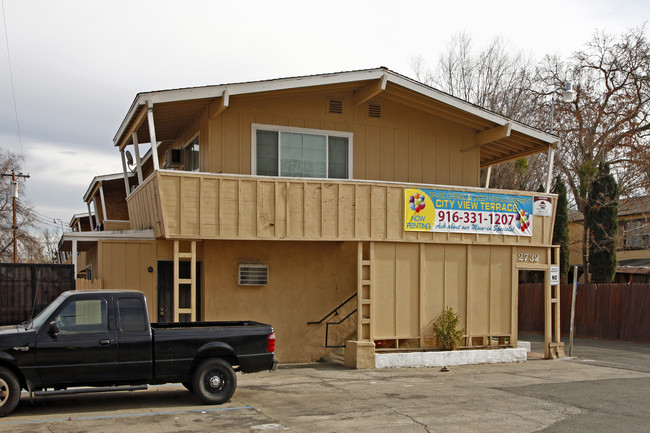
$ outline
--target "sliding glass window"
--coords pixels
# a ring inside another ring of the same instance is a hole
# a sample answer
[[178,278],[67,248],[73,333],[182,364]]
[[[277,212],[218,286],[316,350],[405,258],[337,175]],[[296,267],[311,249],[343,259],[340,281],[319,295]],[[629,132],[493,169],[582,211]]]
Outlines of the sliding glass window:
[[255,129],[255,162],[257,175],[296,177],[331,178],[350,179],[350,154],[351,134],[324,132],[309,130],[302,131],[297,129],[286,130],[276,129],[266,129],[263,125]]

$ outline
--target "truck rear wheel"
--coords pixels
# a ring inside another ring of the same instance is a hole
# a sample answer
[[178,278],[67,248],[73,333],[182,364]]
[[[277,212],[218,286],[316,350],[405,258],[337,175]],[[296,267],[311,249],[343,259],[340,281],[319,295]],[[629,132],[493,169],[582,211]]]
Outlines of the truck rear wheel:
[[192,385],[194,393],[206,404],[221,404],[227,402],[234,393],[237,383],[236,375],[230,364],[221,358],[211,358],[200,364],[195,371]]
[[8,369],[0,367],[0,417],[10,414],[16,407],[19,404],[21,388],[15,375]]

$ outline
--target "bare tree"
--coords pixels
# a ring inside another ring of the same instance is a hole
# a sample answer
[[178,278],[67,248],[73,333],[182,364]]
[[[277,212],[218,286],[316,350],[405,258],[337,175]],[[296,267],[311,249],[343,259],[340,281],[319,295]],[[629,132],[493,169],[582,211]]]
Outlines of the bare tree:
[[[535,66],[531,57],[520,50],[515,49],[498,36],[479,51],[475,50],[470,36],[463,32],[453,37],[440,57],[437,66],[434,70],[427,69],[424,59],[420,56],[411,58],[411,66],[418,80],[450,94],[499,114],[533,126],[540,123],[541,109],[545,97],[539,92],[533,92],[536,76]],[[491,186],[496,188],[530,190],[536,190],[540,184],[546,165],[546,156],[537,155],[492,167]]]
[[[44,255],[43,245],[39,236],[35,235],[36,227],[36,219],[32,207],[21,199],[17,204],[16,211],[17,218],[16,222],[17,230],[16,234],[18,250],[17,255],[20,262],[34,262],[51,261],[48,255]],[[0,262],[13,262],[13,189],[10,177],[4,177],[0,182]],[[22,157],[14,153],[5,151],[0,147],[0,167],[1,173],[9,174],[13,170],[18,173],[21,169]],[[24,178],[16,178],[20,189],[24,186]]]
[[[621,196],[637,195],[647,190],[650,171],[650,135],[650,47],[647,40],[645,27],[628,30],[617,38],[603,32],[597,32],[583,50],[577,52],[566,62],[555,56],[546,57],[539,71],[540,84],[552,89],[560,83],[573,82],[576,92],[576,100],[569,104],[558,104],[554,119],[562,144],[556,155],[556,166],[566,178],[578,209],[584,213],[589,189],[595,178],[600,164],[608,164],[619,182]],[[583,241],[583,263],[586,270],[589,260],[588,241],[590,236],[586,217]]]

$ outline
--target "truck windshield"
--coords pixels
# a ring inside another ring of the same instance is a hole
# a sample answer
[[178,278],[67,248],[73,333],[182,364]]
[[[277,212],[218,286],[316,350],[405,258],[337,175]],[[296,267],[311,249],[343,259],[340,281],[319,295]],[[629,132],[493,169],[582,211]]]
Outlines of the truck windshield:
[[33,319],[26,324],[26,329],[34,328],[38,329],[44,325],[47,320],[66,298],[66,296],[60,295]]

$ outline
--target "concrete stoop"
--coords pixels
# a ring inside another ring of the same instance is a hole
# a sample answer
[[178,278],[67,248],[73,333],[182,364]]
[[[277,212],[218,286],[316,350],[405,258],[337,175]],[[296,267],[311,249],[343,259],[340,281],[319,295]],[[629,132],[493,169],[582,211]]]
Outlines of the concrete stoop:
[[375,368],[432,367],[500,363],[514,363],[525,362],[527,358],[526,348],[507,348],[505,349],[467,350],[445,351],[419,352],[397,353],[375,353]]

